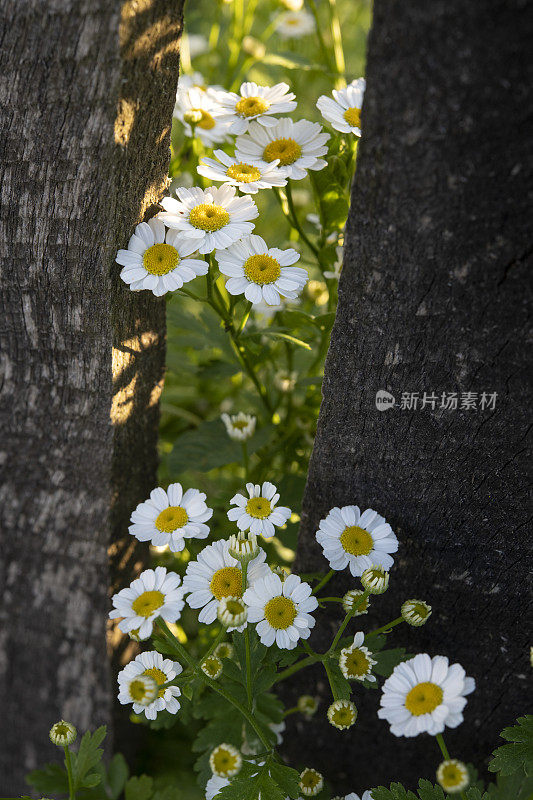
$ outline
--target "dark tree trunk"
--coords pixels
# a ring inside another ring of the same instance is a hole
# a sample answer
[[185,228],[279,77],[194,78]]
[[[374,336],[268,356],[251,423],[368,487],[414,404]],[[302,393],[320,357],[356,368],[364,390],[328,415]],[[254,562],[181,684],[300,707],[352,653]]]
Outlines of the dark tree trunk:
[[[5,0],[2,5],[1,106],[0,136],[3,160],[1,255],[3,266],[1,311],[2,355],[2,486],[0,503],[2,523],[0,658],[3,743],[0,755],[1,795],[24,792],[24,774],[58,752],[47,739],[51,723],[64,716],[81,729],[111,722],[114,692],[106,652],[105,624],[108,608],[108,589],[128,582],[146,557],[126,533],[129,512],[155,485],[158,400],[163,382],[165,338],[164,302],[146,293],[132,294],[120,281],[114,255],[162,195],[168,170],[171,118],[177,81],[183,2],[120,0]],[[111,631],[111,648],[120,658],[121,640]],[[111,541],[111,571],[107,551]]]
[[[532,3],[494,0],[488,3],[436,0],[432,2],[377,0],[370,38],[362,139],[349,216],[339,306],[326,366],[323,401],[304,501],[297,564],[303,572],[327,567],[314,537],[320,519],[335,505],[356,504],[377,509],[388,518],[401,540],[388,594],[374,600],[372,614],[352,621],[350,630],[369,629],[398,616],[400,603],[410,597],[427,599],[435,610],[426,628],[396,628],[389,641],[407,645],[411,653],[446,654],[477,679],[477,691],[469,700],[463,725],[446,736],[453,755],[483,768],[501,729],[525,709],[525,681],[529,674],[529,638],[524,623],[528,602],[527,576],[529,547],[526,465],[526,438],[531,401],[526,380],[527,281],[531,267],[531,195],[532,83],[527,73],[532,27]],[[355,691],[361,719],[344,735],[321,721],[302,725],[302,750],[295,746],[290,755],[331,775],[337,791],[360,790],[398,778],[412,785],[420,775],[433,778],[440,754],[428,736],[397,740],[376,716],[378,693]],[[439,408],[441,393],[477,393],[477,410]],[[436,393],[437,405],[409,410],[400,408],[402,392]],[[374,404],[377,390],[390,391],[398,405],[380,413]],[[346,571],[336,577],[328,594],[338,594],[356,583]],[[481,407],[481,393],[497,393],[495,409]],[[332,620],[314,635],[318,645],[329,640]],[[293,691],[310,690],[304,672]]]

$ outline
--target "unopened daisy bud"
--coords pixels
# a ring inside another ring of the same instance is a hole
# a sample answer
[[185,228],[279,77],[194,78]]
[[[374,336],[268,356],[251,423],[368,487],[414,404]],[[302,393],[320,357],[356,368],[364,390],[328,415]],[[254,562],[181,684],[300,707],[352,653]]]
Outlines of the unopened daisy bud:
[[251,561],[258,555],[260,549],[257,543],[257,539],[256,535],[250,532],[239,531],[239,533],[231,535],[229,539],[229,554],[242,563]]
[[142,673],[133,676],[129,681],[126,677],[119,679],[119,689],[120,687],[119,700],[124,703],[127,702],[137,703],[143,706],[148,706],[158,697],[159,686],[152,676]]
[[222,662],[219,657],[213,654],[203,661],[201,665],[201,669],[204,674],[212,680],[216,680],[220,675],[222,671],[223,666]]
[[298,711],[302,714],[309,719],[315,714],[318,709],[318,702],[314,696],[308,695],[303,695],[298,698],[297,705]]
[[266,54],[266,48],[263,43],[254,37],[248,35],[243,38],[242,43],[242,49],[248,54],[259,60],[263,59]]
[[328,709],[327,714],[328,720],[332,725],[340,730],[344,730],[349,728],[355,723],[357,716],[357,710],[354,704],[348,700],[337,700],[332,703]]
[[209,759],[209,763],[213,774],[223,778],[231,778],[238,774],[242,766],[242,757],[239,751],[231,744],[223,743],[214,749],[211,753]]
[[186,123],[193,125],[195,125],[201,122],[203,117],[202,111],[198,109],[191,109],[184,112],[183,118]]
[[77,734],[76,728],[69,722],[62,720],[53,725],[49,733],[49,736],[52,743],[60,747],[65,747],[70,745],[75,741]]
[[343,597],[342,604],[345,613],[352,611],[354,617],[368,613],[368,610],[370,601],[367,596],[362,602],[361,598],[364,593],[362,590],[355,589],[347,592]]
[[222,642],[215,648],[214,653],[219,659],[231,659],[234,654],[234,649],[232,644],[228,642]]
[[217,614],[219,620],[226,628],[235,628],[239,627],[245,623],[247,618],[247,608],[242,598],[235,596],[226,596],[219,602]]
[[273,573],[279,576],[282,582],[284,582],[291,572],[286,568],[279,565],[270,565],[270,568]]
[[432,612],[431,607],[423,601],[419,600],[406,600],[402,605],[401,610],[401,614],[405,622],[416,627],[424,625],[427,621]]
[[306,767],[300,775],[299,786],[301,793],[307,797],[315,796],[323,789],[323,776],[317,771]]
[[469,777],[468,770],[465,764],[455,759],[443,761],[438,767],[436,775],[438,782],[447,794],[459,793],[468,787],[469,783]]
[[374,565],[366,570],[365,569],[361,576],[361,582],[365,590],[371,594],[382,594],[387,590],[389,583],[389,573],[380,566],[378,565]]

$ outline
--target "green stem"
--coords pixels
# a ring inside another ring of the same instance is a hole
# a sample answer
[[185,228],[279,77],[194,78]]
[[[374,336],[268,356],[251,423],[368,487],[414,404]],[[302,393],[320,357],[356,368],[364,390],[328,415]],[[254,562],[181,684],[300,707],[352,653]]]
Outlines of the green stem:
[[69,794],[69,800],[74,800],[75,796],[73,781],[72,766],[70,753],[68,745],[64,747],[66,764],[68,778]]
[[291,180],[289,179],[285,190],[287,199],[288,206],[292,220],[293,227],[297,230],[305,244],[311,249],[316,258],[318,258],[318,250],[314,244],[312,243],[303,230],[301,225],[298,219],[296,210],[294,205],[292,193]]
[[289,709],[286,710],[283,715],[284,717],[285,718],[292,714],[300,712],[298,706],[294,706]]
[[243,441],[242,444],[243,461],[245,476],[245,482],[248,482],[249,468],[249,461],[247,445],[246,441]]
[[223,626],[221,628],[207,652],[202,656],[201,661],[204,662],[208,658],[209,658],[218,645],[222,640],[225,636],[226,630]]
[[329,649],[327,652],[329,653],[334,651],[345,629],[353,615],[353,610],[350,610],[346,615],[338,631],[337,632]]
[[319,603],[326,602],[338,602],[342,603],[344,599],[343,597],[319,597],[317,599]]
[[244,631],[245,637],[246,672],[246,686],[248,707],[251,712],[252,709],[252,687],[251,664],[250,640],[249,628],[247,624]]
[[238,329],[237,328],[236,337],[238,338],[244,329],[249,318],[252,307],[252,303],[248,301],[247,307],[244,314]]
[[312,594],[314,595],[325,585],[326,585],[333,576],[335,571],[331,568],[328,573],[321,579],[317,585],[313,590]]
[[335,81],[337,89],[343,88],[346,84],[344,77],[346,70],[341,31],[341,27],[337,8],[336,4],[336,0],[329,0],[330,20],[330,24],[333,43],[336,71],[337,75]]
[[322,660],[322,656],[319,654],[314,654],[316,655],[309,656],[292,665],[284,670],[276,677],[275,682],[276,683],[283,681],[297,672]]
[[387,632],[393,627],[403,622],[404,621],[403,617],[399,617],[389,623],[378,628],[370,632],[368,635],[375,635],[383,632]]

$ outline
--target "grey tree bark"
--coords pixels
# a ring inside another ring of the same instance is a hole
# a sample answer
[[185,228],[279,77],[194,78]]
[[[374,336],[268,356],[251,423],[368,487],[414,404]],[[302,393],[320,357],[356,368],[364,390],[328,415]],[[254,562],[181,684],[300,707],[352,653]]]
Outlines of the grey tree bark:
[[[327,567],[314,537],[320,519],[335,505],[355,504],[380,510],[398,534],[400,548],[387,595],[373,600],[371,613],[352,622],[349,630],[370,629],[399,615],[400,602],[412,596],[428,600],[434,613],[424,629],[396,628],[389,638],[393,646],[407,644],[408,651],[447,655],[477,679],[477,690],[469,700],[463,725],[446,736],[451,754],[483,769],[503,727],[525,711],[525,682],[530,673],[528,636],[524,624],[530,604],[528,581],[529,532],[527,442],[531,397],[526,377],[526,344],[529,327],[528,282],[533,252],[530,227],[532,217],[530,149],[533,105],[529,45],[532,29],[532,3],[519,0],[491,0],[487,3],[438,0],[432,2],[377,0],[368,51],[367,86],[362,117],[363,134],[352,193],[338,311],[326,365],[322,405],[304,500],[296,568],[306,572]],[[337,732],[323,720],[330,694],[318,669],[323,688],[322,714],[312,723],[294,722],[302,737],[287,737],[290,756],[337,778],[336,792],[356,791],[400,779],[412,786],[419,776],[433,778],[441,756],[429,736],[397,740],[376,716],[378,692],[354,692],[360,719],[349,732]],[[358,584],[346,571],[335,577],[327,594],[337,595]],[[314,634],[314,645],[325,646],[338,619],[330,619]],[[380,413],[374,399],[381,388],[395,396],[396,406]],[[458,392],[458,410],[441,409],[441,393]],[[400,407],[403,392],[420,394],[417,410]],[[477,409],[461,408],[462,393],[477,392]],[[303,672],[293,686],[294,695],[309,690],[309,678]],[[482,408],[481,393],[497,393],[496,406]],[[424,391],[438,396],[434,407],[421,401]]]
[[[48,740],[50,724],[63,716],[81,729],[111,722],[114,690],[111,682],[105,630],[109,587],[127,584],[146,557],[126,533],[129,512],[155,485],[158,401],[163,379],[165,343],[164,300],[126,290],[113,256],[126,243],[136,223],[151,214],[167,183],[171,119],[177,81],[183,2],[171,0],[3,0],[1,11],[1,102],[0,139],[2,143],[1,222],[2,293],[0,303],[2,347],[1,444],[2,483],[0,507],[2,521],[0,659],[3,742],[0,754],[1,795],[23,792],[26,771],[58,754]],[[113,630],[108,643],[117,662],[124,646]]]

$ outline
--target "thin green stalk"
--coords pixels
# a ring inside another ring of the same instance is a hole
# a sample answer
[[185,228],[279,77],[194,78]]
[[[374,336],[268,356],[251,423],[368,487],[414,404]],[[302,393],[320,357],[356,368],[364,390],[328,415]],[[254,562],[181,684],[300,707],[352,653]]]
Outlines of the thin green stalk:
[[304,232],[298,219],[296,210],[294,205],[292,193],[291,181],[289,178],[286,188],[286,194],[288,206],[294,227],[298,232],[305,243],[311,250],[318,260],[318,250],[314,244],[310,240]]
[[286,679],[302,669],[307,667],[322,660],[322,656],[319,654],[315,654],[304,658],[282,671],[275,679],[275,683],[278,683]]
[[333,679],[331,672],[330,666],[325,659],[323,663],[327,675],[331,690],[334,702],[339,699],[338,692],[336,691]]
[[331,568],[328,573],[322,578],[314,589],[313,588],[312,594],[314,595],[325,585],[326,585],[333,576],[335,571]]
[[243,441],[242,443],[243,463],[245,475],[245,482],[248,483],[249,469],[249,459],[247,445],[246,441]]
[[334,651],[344,631],[353,615],[353,611],[351,609],[346,615],[338,631],[337,632],[329,649],[327,652],[330,653]]
[[389,630],[395,626],[403,622],[404,621],[403,616],[395,619],[389,623],[378,628],[370,632],[368,635],[375,635]]
[[[438,733],[435,737],[440,749],[443,756],[446,761],[450,761],[450,755],[444,740],[442,733]],[[466,795],[464,791],[461,791],[460,794],[462,800],[466,800]]]
[[319,597],[321,598],[317,598],[317,599],[319,603],[326,602],[337,602],[342,603],[344,598],[342,597]]
[[226,629],[222,626],[217,635],[209,648],[205,654],[201,658],[202,662],[211,656],[213,652],[224,637],[226,633]]
[[337,74],[335,80],[336,88],[340,89],[346,86],[345,74],[346,70],[340,23],[337,6],[336,5],[336,0],[329,0],[330,23],[334,52],[336,71]]
[[249,710],[252,711],[252,687],[251,664],[250,640],[249,628],[247,624],[244,631],[245,637],[246,672],[246,679],[247,701]]
[[69,793],[69,800],[75,800],[75,794],[73,782],[72,766],[70,753],[68,745],[64,747],[68,779]]
[[239,326],[236,333],[236,336],[239,337],[245,327],[250,315],[252,307],[252,302],[248,301],[243,317]]
[[297,705],[288,709],[284,712],[283,717],[285,718],[295,713],[299,713],[299,709]]

